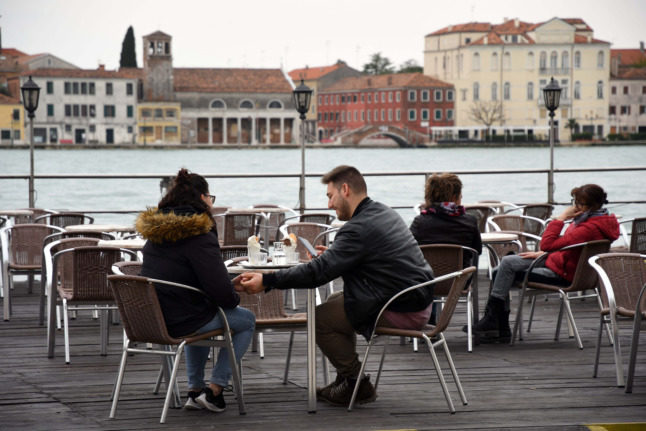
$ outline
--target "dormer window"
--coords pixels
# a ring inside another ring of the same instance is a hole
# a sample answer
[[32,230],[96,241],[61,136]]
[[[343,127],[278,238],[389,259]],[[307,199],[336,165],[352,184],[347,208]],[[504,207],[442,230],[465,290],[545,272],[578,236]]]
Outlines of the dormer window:
[[226,107],[226,105],[223,100],[219,99],[212,101],[210,106],[212,110],[213,109],[225,109]]
[[268,109],[282,109],[283,107],[282,103],[280,101],[276,100],[271,100],[268,105]]
[[249,100],[244,100],[240,103],[239,108],[242,109],[253,109],[254,107],[253,103]]

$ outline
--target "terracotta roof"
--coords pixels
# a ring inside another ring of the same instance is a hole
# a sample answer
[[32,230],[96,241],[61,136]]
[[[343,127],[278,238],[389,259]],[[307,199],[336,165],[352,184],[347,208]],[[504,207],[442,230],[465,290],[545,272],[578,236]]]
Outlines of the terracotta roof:
[[579,35],[575,34],[574,41],[574,43],[583,44],[587,43],[596,44],[610,44],[609,42],[594,38],[590,38],[590,42],[588,42],[588,37],[583,35]]
[[173,38],[169,35],[161,31],[156,31],[154,32],[149,34],[143,37],[146,38],[160,38],[169,39]]
[[280,69],[241,69],[229,68],[225,69],[207,68],[174,68],[174,89],[178,92],[199,92],[232,93],[240,92],[245,93],[292,93],[292,88]]
[[372,89],[401,88],[404,87],[443,87],[452,88],[452,84],[418,73],[405,73],[401,74],[371,75],[366,75],[358,77],[351,77],[343,79],[326,88],[322,93],[341,91]]
[[511,19],[506,21],[502,24],[492,26],[494,31],[499,34],[520,34],[525,33],[529,29],[532,24],[518,20],[518,27],[516,27],[516,19]]
[[40,69],[23,72],[20,76],[29,76],[46,78],[47,77],[70,78],[96,78],[119,79],[135,78],[130,74],[122,71],[114,71],[102,69],[76,69],[48,68],[44,69]]
[[490,45],[496,45],[505,44],[505,43],[496,32],[491,32],[486,35],[469,44],[472,45],[482,45],[486,44],[484,42],[485,38],[487,38],[487,44]]
[[610,56],[611,54],[611,58],[619,58],[619,66],[628,66],[636,64],[636,63],[646,61],[646,51],[642,51],[639,49],[611,49]]
[[564,21],[574,26],[578,30],[588,31],[592,31],[592,28],[588,26],[588,25],[583,19],[579,18],[560,18]]
[[620,67],[617,74],[611,75],[611,79],[616,79],[637,80],[646,80],[646,67]]
[[14,98],[1,93],[0,94],[0,104],[4,105],[19,104],[20,104],[20,100],[18,98]]
[[288,73],[291,78],[295,82],[302,79],[305,80],[315,80],[329,73],[338,69],[343,66],[347,64],[341,61],[329,66],[323,66],[307,67],[293,70]]
[[27,54],[17,49],[13,48],[2,48],[0,54],[7,57],[18,57],[27,56]]
[[448,26],[427,35],[428,36],[438,35],[459,32],[488,32],[492,29],[492,25],[490,23],[480,22],[471,22],[469,23],[453,25]]

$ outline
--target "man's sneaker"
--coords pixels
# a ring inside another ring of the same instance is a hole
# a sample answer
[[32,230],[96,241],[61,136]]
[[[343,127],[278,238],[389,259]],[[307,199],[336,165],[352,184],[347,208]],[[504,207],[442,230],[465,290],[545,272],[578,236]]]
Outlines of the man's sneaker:
[[198,403],[203,407],[211,411],[216,412],[222,412],[225,410],[226,406],[222,390],[217,396],[213,395],[212,391],[209,387],[205,387],[200,395],[196,399],[197,403]]
[[202,392],[200,391],[189,391],[187,400],[184,406],[185,409],[190,410],[200,410],[204,408],[198,401],[197,403],[197,398],[199,397]]
[[[336,406],[348,406],[357,380],[345,378],[338,384],[334,386],[330,385],[323,389],[318,397],[321,400]],[[370,383],[368,374],[359,383],[359,387],[355,403],[360,404],[368,403],[376,400],[377,396],[374,386]]]
[[346,379],[339,374],[337,374],[335,381],[322,388],[318,388],[316,389],[317,399],[321,400],[323,399],[319,397],[323,392],[327,393],[334,387],[338,385]]

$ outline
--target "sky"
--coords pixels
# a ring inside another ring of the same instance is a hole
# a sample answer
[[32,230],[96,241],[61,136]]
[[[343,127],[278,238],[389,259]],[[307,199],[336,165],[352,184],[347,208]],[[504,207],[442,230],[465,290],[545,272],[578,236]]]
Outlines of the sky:
[[423,66],[424,36],[448,25],[477,21],[496,24],[514,18],[533,23],[546,21],[554,17],[583,19],[594,31],[594,37],[612,43],[611,48],[638,48],[640,41],[646,41],[646,0],[369,0],[108,0],[1,0],[0,5],[0,23],[2,48],[15,48],[30,54],[48,52],[82,68],[93,69],[103,63],[107,69],[118,69],[122,42],[129,25],[134,29],[138,66],[142,66],[142,36],[160,30],[173,36],[173,63],[175,67],[236,67],[293,69],[334,64],[339,58],[360,71],[373,54],[379,52],[397,66],[411,59]]

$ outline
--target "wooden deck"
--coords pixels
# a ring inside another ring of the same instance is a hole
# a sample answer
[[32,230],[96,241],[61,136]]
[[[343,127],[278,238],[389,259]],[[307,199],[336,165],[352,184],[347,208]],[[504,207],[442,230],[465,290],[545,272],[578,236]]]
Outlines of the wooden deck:
[[[305,334],[297,335],[289,385],[281,385],[287,334],[265,334],[266,359],[259,359],[257,353],[248,352],[243,361],[243,367],[247,415],[239,416],[232,394],[227,394],[228,410],[221,414],[170,409],[166,424],[158,424],[164,397],[151,393],[159,367],[158,359],[147,354],[130,358],[116,420],[109,420],[110,395],[120,359],[121,328],[113,325],[108,357],[98,355],[98,323],[86,313],[71,323],[71,365],[65,365],[63,357],[63,333],[57,331],[57,357],[47,359],[45,328],[37,325],[38,294],[27,295],[24,284],[16,283],[12,321],[0,323],[0,430],[63,430],[222,429],[226,430],[301,429],[313,430],[466,429],[582,430],[585,424],[646,422],[646,331],[642,331],[641,346],[633,394],[628,394],[616,387],[612,351],[605,337],[601,357],[600,378],[591,378],[599,313],[593,300],[575,301],[574,310],[585,348],[578,350],[573,339],[563,338],[558,342],[553,341],[554,324],[557,314],[557,300],[540,301],[532,331],[518,345],[479,345],[470,354],[466,350],[466,336],[460,329],[465,320],[464,306],[459,305],[450,328],[446,334],[469,404],[461,405],[442,353],[440,357],[457,411],[453,416],[449,412],[428,354],[424,349],[413,354],[411,345],[393,345],[386,360],[376,402],[358,407],[352,412],[318,402],[318,413],[308,414],[306,410]],[[621,338],[627,363],[630,322],[626,322]],[[373,354],[367,371],[374,375],[379,354]],[[182,393],[186,392],[186,378],[183,368],[178,376]],[[646,429],[645,423],[632,429]]]

